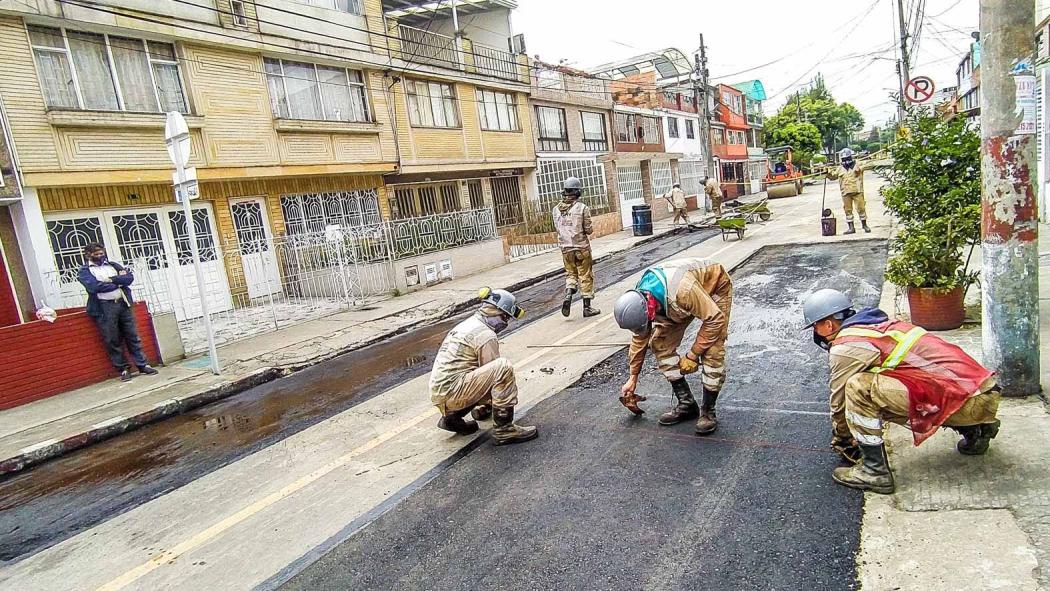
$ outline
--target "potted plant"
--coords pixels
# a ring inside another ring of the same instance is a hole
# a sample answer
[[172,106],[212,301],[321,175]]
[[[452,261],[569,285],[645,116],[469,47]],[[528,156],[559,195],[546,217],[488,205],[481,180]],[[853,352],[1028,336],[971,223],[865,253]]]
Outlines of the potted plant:
[[886,208],[894,214],[903,226],[892,246],[892,256],[888,264],[887,279],[907,290],[912,322],[927,329],[944,331],[962,325],[965,316],[964,297],[966,289],[977,280],[977,273],[969,270],[968,265],[973,248],[979,240],[980,216],[980,138],[968,127],[964,118],[944,119],[921,109],[912,112],[905,120],[904,126],[908,131],[889,149],[894,162],[886,172],[889,183],[883,190]]

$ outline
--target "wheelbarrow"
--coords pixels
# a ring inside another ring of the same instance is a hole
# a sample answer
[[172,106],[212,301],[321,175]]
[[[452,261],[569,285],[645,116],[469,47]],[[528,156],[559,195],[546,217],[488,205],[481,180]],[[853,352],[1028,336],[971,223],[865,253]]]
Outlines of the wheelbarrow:
[[717,224],[721,231],[723,241],[728,240],[728,236],[735,234],[739,240],[742,240],[744,235],[747,221],[743,215],[735,214],[718,219]]
[[743,216],[747,222],[751,222],[768,221],[771,217],[771,212],[768,207],[768,199],[764,199],[751,203],[743,203],[737,200],[728,203],[723,205],[723,210],[731,214],[739,214]]

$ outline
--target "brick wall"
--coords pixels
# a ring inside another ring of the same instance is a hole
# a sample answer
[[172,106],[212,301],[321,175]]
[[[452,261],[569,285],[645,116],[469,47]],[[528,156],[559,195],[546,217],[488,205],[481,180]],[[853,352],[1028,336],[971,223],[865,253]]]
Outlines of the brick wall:
[[[0,367],[0,411],[98,382],[116,376],[117,372],[110,364],[95,324],[82,308],[62,311],[54,324],[38,320],[18,325],[0,328],[0,357],[5,361]],[[161,359],[151,316],[144,302],[137,302],[134,311],[138,330],[147,359],[153,364]]]

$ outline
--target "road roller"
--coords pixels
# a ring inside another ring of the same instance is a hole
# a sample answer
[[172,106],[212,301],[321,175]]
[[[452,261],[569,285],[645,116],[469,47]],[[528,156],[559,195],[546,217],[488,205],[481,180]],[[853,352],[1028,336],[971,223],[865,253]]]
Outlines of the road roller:
[[796,168],[792,161],[792,146],[782,146],[766,149],[766,153],[770,156],[773,163],[768,169],[765,181],[769,198],[777,198],[792,197],[801,194],[803,187],[803,175],[800,169]]

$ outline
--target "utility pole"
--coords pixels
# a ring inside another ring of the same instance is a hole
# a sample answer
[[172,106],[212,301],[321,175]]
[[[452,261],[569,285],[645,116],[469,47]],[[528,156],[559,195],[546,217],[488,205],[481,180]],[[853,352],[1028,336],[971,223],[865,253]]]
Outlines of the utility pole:
[[1032,27],[1035,16],[1035,0],[980,0],[980,23],[982,46],[981,114],[982,154],[982,342],[984,365],[998,374],[1004,396],[1025,396],[1040,393],[1040,383],[1038,260],[1038,224],[1035,186],[1036,164],[1035,42]]
[[701,128],[706,163],[707,175],[713,178],[717,178],[713,160],[711,137],[711,117],[708,94],[709,84],[709,72],[707,66],[706,49],[703,36],[701,32],[699,52],[694,55],[695,68],[694,83],[694,92],[702,105],[703,122]]
[[802,121],[800,97],[800,90],[796,90],[796,105],[797,123],[801,123]]
[[900,83],[901,93],[899,99],[900,120],[903,121],[903,116],[906,109],[905,87],[910,79],[910,58],[907,45],[908,33],[904,8],[903,0],[897,0],[899,23],[901,60],[898,64],[898,73],[900,77]]

